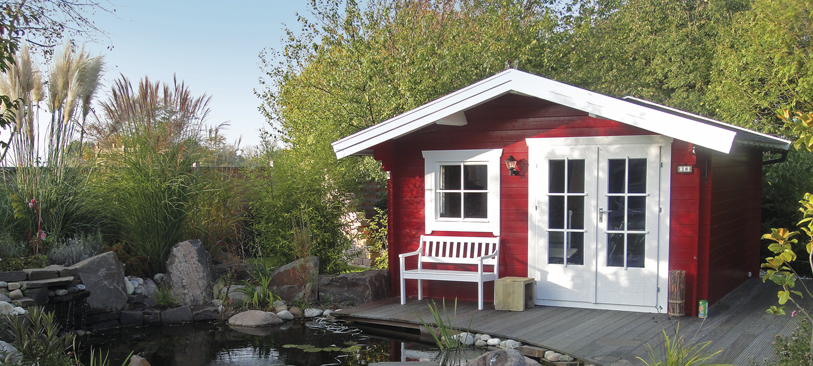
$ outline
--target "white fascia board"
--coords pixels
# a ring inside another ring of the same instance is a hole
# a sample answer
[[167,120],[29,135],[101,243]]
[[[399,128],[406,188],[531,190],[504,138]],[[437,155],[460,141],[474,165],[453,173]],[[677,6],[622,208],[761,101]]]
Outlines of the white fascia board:
[[540,77],[519,79],[514,85],[519,92],[603,117],[680,140],[685,141],[728,154],[732,147],[736,132],[728,130],[656,110],[562,83]]

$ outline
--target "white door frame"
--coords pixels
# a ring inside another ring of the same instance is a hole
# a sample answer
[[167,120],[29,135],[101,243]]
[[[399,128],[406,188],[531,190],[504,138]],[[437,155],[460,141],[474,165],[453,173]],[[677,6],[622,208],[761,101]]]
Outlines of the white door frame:
[[[529,150],[529,158],[528,187],[529,191],[528,208],[528,276],[539,282],[547,277],[547,262],[541,262],[540,256],[548,251],[544,248],[538,248],[537,243],[543,242],[542,238],[547,234],[539,223],[547,217],[546,208],[542,207],[547,195],[545,191],[547,176],[543,177],[540,164],[549,151],[571,148],[578,150],[609,148],[616,146],[624,146],[660,149],[659,192],[652,192],[653,201],[648,204],[658,204],[660,213],[656,223],[658,231],[657,238],[658,244],[657,257],[657,287],[655,291],[657,298],[654,306],[643,306],[597,303],[595,293],[587,297],[593,300],[587,301],[583,297],[577,301],[536,299],[536,304],[541,305],[646,312],[666,312],[667,303],[669,252],[669,227],[671,172],[671,138],[658,135],[638,136],[573,137],[563,138],[530,138],[526,140]],[[585,215],[591,215],[590,220],[597,220],[598,208],[585,208]],[[592,279],[593,289],[583,289],[587,291],[602,291],[596,285],[596,280]],[[590,265],[597,266],[595,259]],[[588,265],[587,258],[584,265]]]

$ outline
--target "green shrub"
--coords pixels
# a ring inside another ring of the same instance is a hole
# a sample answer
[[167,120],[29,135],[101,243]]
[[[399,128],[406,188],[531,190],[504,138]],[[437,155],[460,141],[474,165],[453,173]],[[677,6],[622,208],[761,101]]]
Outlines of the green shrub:
[[269,285],[271,281],[273,272],[267,267],[261,264],[255,266],[252,275],[253,279],[256,284],[251,282],[246,282],[244,287],[238,290],[242,292],[246,295],[243,306],[261,310],[265,310],[269,309],[273,302],[280,299],[269,290]]
[[12,237],[11,234],[5,233],[0,232],[0,258],[23,257],[29,253],[29,246],[23,241],[21,241]]
[[376,213],[374,217],[369,220],[369,224],[364,233],[367,240],[367,244],[370,251],[379,253],[381,255],[372,263],[372,267],[378,269],[388,269],[388,216],[386,210],[376,207],[375,209]]
[[155,300],[159,308],[173,308],[179,305],[179,300],[173,295],[170,286],[159,286],[155,295]]
[[60,241],[51,247],[48,253],[48,258],[51,263],[69,266],[96,255],[100,253],[104,246],[101,233],[89,234],[82,233],[75,236],[64,241]]
[[34,255],[23,257],[0,258],[0,272],[15,271],[32,268],[42,268],[46,266],[48,261],[47,255],[42,254]]
[[798,328],[789,336],[785,336],[777,335],[773,347],[778,358],[776,366],[786,366],[809,365],[813,363],[813,356],[810,349],[811,325],[807,320],[802,320]]
[[647,344],[649,362],[640,357],[637,358],[649,366],[693,366],[716,365],[708,361],[722,351],[707,353],[703,350],[710,345],[711,341],[700,343],[695,343],[687,344],[683,336],[679,334],[679,325],[675,330],[675,334],[671,338],[663,329],[664,342],[662,350],[658,353],[651,345]]
[[22,316],[13,316],[8,318],[10,330],[15,340],[14,345],[22,357],[22,365],[50,365],[57,366],[74,364],[70,356],[66,353],[72,346],[73,337],[69,333],[59,336],[60,330],[58,323],[54,319],[54,314],[36,307],[29,309],[29,314]]

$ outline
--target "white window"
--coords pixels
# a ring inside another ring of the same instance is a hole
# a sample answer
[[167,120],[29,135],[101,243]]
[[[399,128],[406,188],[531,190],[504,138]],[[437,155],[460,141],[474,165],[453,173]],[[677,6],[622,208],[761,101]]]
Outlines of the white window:
[[425,162],[425,201],[426,233],[430,234],[434,231],[452,231],[491,232],[496,236],[500,236],[500,160],[502,153],[501,148],[491,150],[458,150],[422,151]]

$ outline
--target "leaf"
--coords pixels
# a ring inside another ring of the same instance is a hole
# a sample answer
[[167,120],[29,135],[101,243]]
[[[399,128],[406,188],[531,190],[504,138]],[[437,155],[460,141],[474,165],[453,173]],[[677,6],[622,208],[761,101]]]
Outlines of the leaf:
[[295,344],[287,344],[282,346],[284,348],[296,348],[299,346]]
[[780,305],[783,305],[788,301],[790,293],[786,291],[779,291],[778,293],[779,301],[778,301]]

